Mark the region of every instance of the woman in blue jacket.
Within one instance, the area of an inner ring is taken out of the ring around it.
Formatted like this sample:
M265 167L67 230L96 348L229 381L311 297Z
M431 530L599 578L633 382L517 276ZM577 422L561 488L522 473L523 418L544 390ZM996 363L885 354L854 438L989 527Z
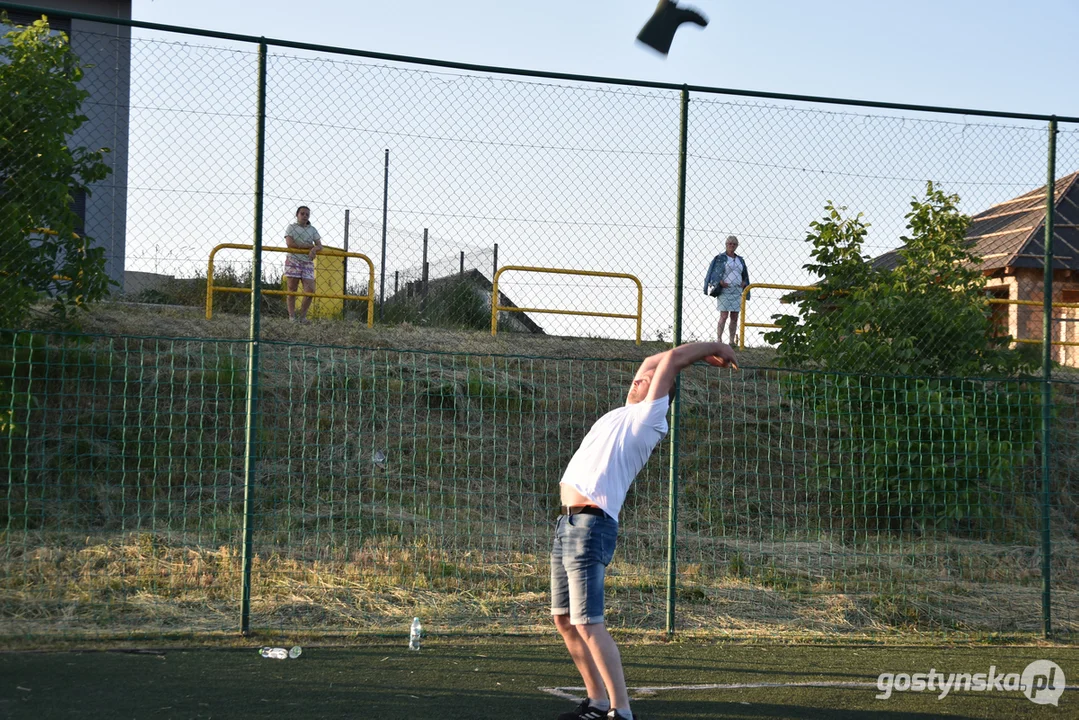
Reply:
M730 323L729 336L731 346L735 345L739 313L741 306L741 297L743 289L750 284L748 270L744 259L736 253L739 243L737 237L732 235L726 238L726 252L715 257L711 263L705 281L704 293L717 298L717 308L720 313L717 329L717 340L721 342L724 328L729 317Z

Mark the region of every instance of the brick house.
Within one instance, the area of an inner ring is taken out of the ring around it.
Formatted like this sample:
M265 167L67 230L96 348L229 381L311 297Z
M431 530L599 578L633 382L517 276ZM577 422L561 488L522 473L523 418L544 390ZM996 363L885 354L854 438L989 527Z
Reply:
M967 236L973 244L974 252L982 258L981 268L987 279L987 289L995 298L1042 302L1044 295L1044 249L1046 190L1044 186L993 206L973 216ZM1053 303L1079 303L1079 171L1056 180L1055 188L1053 284ZM1040 306L996 305L993 316L1011 337L1026 340L1040 340L1042 336L1042 311ZM1079 342L1079 309L1054 308L1051 338L1056 342ZM1054 345L1052 359L1062 364L1079 367L1079 347ZM899 261L898 251L891 251L873 260L877 267L894 267Z

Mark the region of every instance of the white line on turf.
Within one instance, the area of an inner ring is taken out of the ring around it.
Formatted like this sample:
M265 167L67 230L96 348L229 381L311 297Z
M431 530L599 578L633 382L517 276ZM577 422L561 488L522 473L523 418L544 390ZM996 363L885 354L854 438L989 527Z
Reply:
M710 684L632 687L627 689L631 696L651 695L658 692L677 691L726 690L765 688L828 688L877 689L877 682L825 681L810 681L808 682L774 682ZM572 692L584 693L584 687L538 687L540 691L574 702L579 702L584 699L584 695L576 695ZM1064 689L1071 690L1079 689L1079 685L1066 685Z

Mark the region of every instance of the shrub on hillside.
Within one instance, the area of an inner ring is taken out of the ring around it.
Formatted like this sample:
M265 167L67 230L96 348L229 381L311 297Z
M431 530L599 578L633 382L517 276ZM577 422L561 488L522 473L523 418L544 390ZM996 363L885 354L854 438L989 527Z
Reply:
M79 85L84 70L64 34L53 34L44 18L27 27L16 27L0 14L0 27L8 30L0 43L0 143L0 325L4 328L23 328L31 306L42 296L51 300L53 315L62 322L70 321L72 312L107 296L112 281L106 275L104 250L83 232L73 199L80 193L90 195L90 185L106 178L111 171L103 159L108 150L69 146L70 137L88 120L80 108L90 93Z
M946 194L929 183L924 200L913 199L899 264L894 269L875 266L861 251L867 227L860 216L846 217L831 203L824 218L811 224L812 263L804 266L821 278L815 287L794 298L801 302L798 316L777 316L778 329L765 337L777 345L779 362L784 366L828 371L799 375L787 385L793 399L813 411L819 422L835 427L837 438L816 458L815 473L837 512L858 526L899 527L909 522L986 533L998 528L1020 488L1016 470L1033 455L1040 425L1038 392L1021 378L1034 366L1031 354L1008 349L1010 338L1001 335L992 322L982 276L965 235L970 220L957 210L958 196Z

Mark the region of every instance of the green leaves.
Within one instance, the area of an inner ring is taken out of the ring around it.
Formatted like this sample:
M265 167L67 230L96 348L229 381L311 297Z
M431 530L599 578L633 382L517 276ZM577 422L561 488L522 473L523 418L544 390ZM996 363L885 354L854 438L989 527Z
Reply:
M799 302L798 316L775 316L779 329L764 336L778 347L779 363L789 367L815 367L843 372L913 375L1014 375L1033 367L1023 354L1007 350L1008 340L995 332L977 258L965 236L970 220L958 210L959 196L947 194L929 182L923 199L913 199L907 218L909 235L903 236L896 268L877 267L861 252L868 226L860 215L845 217L842 209L827 203L824 219L813 221L806 239L812 246L812 262L804 266L820 278L815 289L787 296L786 300Z
M23 327L29 308L41 295L53 299L53 313L63 321L69 320L71 311L106 296L111 282L105 273L104 249L93 246L93 239L77 233L80 220L72 207L77 193L89 193L89 186L107 177L111 170L102 160L108 149L70 148L67 140L88 119L78 111L90 93L78 86L83 72L64 35L51 35L45 18L28 27L14 27L4 16L6 42L0 45L0 328Z
M812 410L819 423L835 430L815 458L816 480L836 514L861 528L896 529L910 523L987 534L997 529L1020 489L1017 479L1019 467L1031 457L1039 424L1037 391L1021 382L955 379L967 377L1015 378L1034 368L1036 357L1007 349L1007 339L995 333L977 259L965 237L970 219L958 211L959 198L928 183L925 198L912 200L896 268L875 267L861 252L867 226L860 215L849 217L829 202L823 219L812 222L807 236L813 261L805 267L821 278L814 289L787 297L800 303L798 316L776 316L779 328L765 337L777 346L780 363L789 367L814 367L833 372L798 376L786 388L793 401Z
M823 374L792 376L787 382L787 391L796 402L812 409L820 424L835 429L830 438L819 446L814 465L816 483L836 516L845 518L857 528L876 530L900 529L910 524L988 536L1002 529L1018 497L1025 491L1018 470L1032 458L1040 425L1039 393L1036 384L960 380Z

